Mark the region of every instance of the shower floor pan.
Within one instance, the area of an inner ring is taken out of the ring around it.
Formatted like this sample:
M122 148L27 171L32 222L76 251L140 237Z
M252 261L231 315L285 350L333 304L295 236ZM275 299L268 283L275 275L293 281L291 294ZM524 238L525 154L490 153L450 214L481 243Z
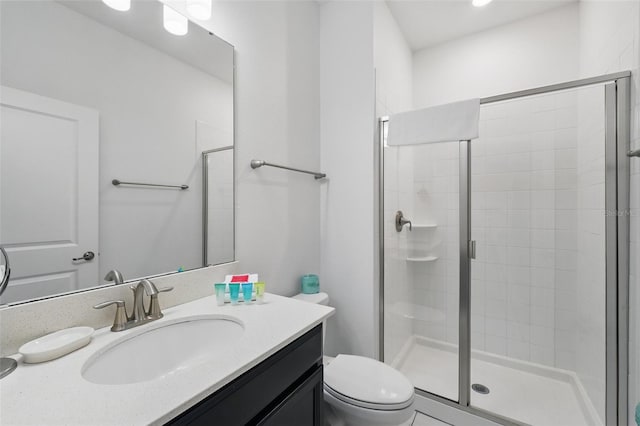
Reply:
M471 383L483 385L489 389L488 395L471 391L471 406L535 426L583 426L587 425L602 426L602 423L575 373L478 351L473 351L471 365ZM458 372L458 362L457 347L451 344L412 335L392 364L406 375L416 388L453 400L457 400Z

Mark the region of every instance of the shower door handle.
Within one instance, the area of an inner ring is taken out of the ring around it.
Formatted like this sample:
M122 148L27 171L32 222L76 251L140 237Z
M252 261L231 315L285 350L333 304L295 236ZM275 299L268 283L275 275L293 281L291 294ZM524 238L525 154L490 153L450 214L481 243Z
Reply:
M469 258L472 259L476 259L476 242L475 240L472 240L468 241L468 248Z

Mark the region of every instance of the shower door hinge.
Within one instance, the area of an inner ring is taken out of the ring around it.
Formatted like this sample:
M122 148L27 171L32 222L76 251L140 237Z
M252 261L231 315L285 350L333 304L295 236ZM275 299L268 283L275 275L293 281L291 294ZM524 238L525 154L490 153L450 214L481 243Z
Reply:
M476 241L474 240L469 240L468 243L468 248L469 258L472 259L476 259Z

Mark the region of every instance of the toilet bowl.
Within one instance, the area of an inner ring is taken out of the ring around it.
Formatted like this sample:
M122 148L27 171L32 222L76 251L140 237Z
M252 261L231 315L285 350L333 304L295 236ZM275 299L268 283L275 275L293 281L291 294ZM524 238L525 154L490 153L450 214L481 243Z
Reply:
M359 356L341 354L336 357L324 357L324 399L328 409L327 418L327 423L333 426L367 426L398 425L410 419L413 413L414 389L412 384L402 373L383 363L370 358ZM312 303L327 305L329 300L327 293L299 294L293 298ZM323 324L323 334L327 325Z

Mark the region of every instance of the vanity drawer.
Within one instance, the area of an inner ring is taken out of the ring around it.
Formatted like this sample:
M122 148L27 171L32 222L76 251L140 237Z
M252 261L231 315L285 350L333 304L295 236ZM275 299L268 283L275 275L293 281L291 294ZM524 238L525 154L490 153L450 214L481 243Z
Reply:
M288 418L311 419L310 423L295 421L296 426L319 425L322 418L322 325L319 325L198 404L166 424L173 425L214 425L277 424L268 419L279 419L283 421ZM285 409L287 402L294 403L300 402L302 407L312 407L312 413L308 416Z

